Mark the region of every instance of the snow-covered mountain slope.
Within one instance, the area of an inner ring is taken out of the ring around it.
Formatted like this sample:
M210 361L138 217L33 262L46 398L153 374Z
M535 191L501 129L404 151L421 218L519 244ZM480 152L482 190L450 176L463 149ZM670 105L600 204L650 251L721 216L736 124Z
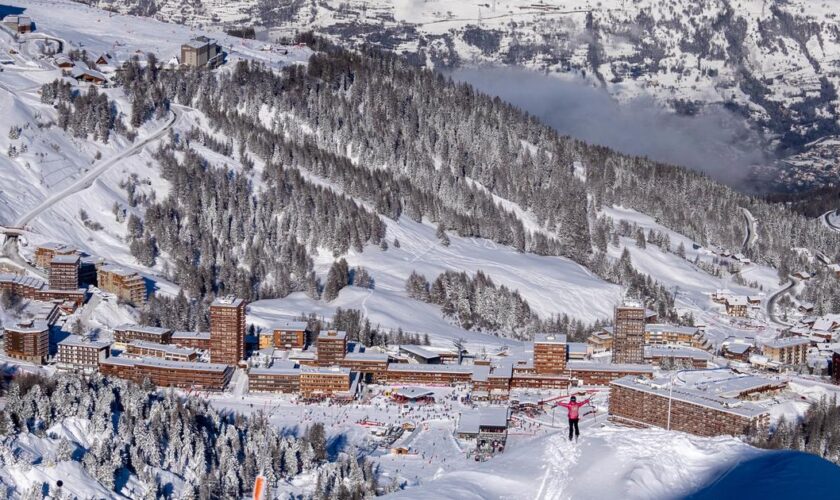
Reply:
M134 12L195 26L246 25L264 28L263 37L289 36L310 29L343 42L369 43L409 55L419 63L440 68L480 63L517 65L551 73L571 81L582 79L602 87L621 102L652 96L660 105L686 115L694 115L711 106L723 106L748 118L751 124L771 139L773 149L791 158L780 172L778 180L791 187L817 185L837 175L837 165L824 160L837 152L838 123L840 38L836 18L840 3L836 0L810 1L718 0L700 3L684 0L673 2L614 0L596 3L589 0L497 0L481 3L430 0L291 2L275 3L244 0L235 2L164 0L84 0L90 3L124 12Z
M421 486L403 491L392 497L404 499L444 499L529 498L543 500L624 498L628 499L715 498L786 498L801 495L801 484L814 485L808 494L818 498L831 497L840 485L840 471L836 465L812 455L799 452L768 452L755 449L734 438L702 438L656 429L642 430L607 426L585 426L579 443L569 443L564 431L524 443L489 462L442 474ZM537 456L541 465L535 466Z
M133 144L117 134L107 144L72 138L58 127L37 128L37 120L54 120L55 110L39 102L38 87L60 75L47 58L39 57L30 40L19 44L7 36L4 48L21 47L17 62L0 75L0 83L12 90L2 95L10 104L9 126L17 124L24 128L20 138L8 143L29 144L29 150L15 159L3 158L6 208L0 207L0 218L5 224L26 223L29 231L21 241L21 252L30 258L36 244L54 240L74 245L91 254L142 272L155 281L160 292L175 295L179 288L164 277L165 256L152 268L143 267L129 252L125 216L117 217L113 205L142 217L142 207L131 207L123 183L135 175L138 193L162 199L169 191L169 183L161 177L152 153L172 133L182 134L194 127L210 129L205 115L192 108L176 105L171 116L144 124ZM362 253L351 249L346 257L351 266L364 266L376 281L373 290L346 287L335 301L314 300L301 293L252 304L249 320L259 325L313 311L330 317L336 307L360 309L371 321L384 327L431 334L435 342L445 344L455 336L482 343L505 343L494 337L465 331L441 316L440 308L407 298L404 281L413 270L432 280L446 270L486 273L495 283L517 291L542 318L565 314L587 323L608 319L622 292L570 259L523 253L485 239L452 236L449 247L440 245L433 225L403 217L396 221L385 217L387 252L368 244ZM83 47L91 53L108 51L122 59L138 51L156 51L163 61L176 53L180 44L202 31L145 18L109 14L74 3L34 1L27 4L27 12L39 21L39 31L66 41L69 48ZM621 239L620 246L610 246L609 255L616 259L627 246L635 266L675 291L678 308L712 324L715 338L746 334L726 325L713 326L718 315L707 294L716 288L728 288L745 294L757 291L734 284L731 278L717 279L688 261L697 256L710 263L714 258L707 249L693 250L691 241L633 210L614 208L603 211L617 223L622 219L669 235L674 247L681 241L688 250L686 260L652 245L640 250L629 237ZM231 38L212 30L208 33L232 45L231 60L252 59L277 67L305 60L310 49L296 47L287 54L262 50L255 43ZM528 231L543 231L531 213L494 194L494 199L520 218ZM751 266L748 281L757 281L766 291L776 287L772 268ZM212 163L242 170L241 163L196 144L196 148ZM315 258L315 271L323 281L335 257L323 249ZM121 88L104 89L123 115L129 114L130 105ZM126 320L126 314L110 310L90 316L103 326ZM50 168L64 173L56 179L22 175L26 162L48 174ZM339 186L310 174L305 177L311 182L347 195ZM53 159L55 149L49 145L57 144L64 157ZM88 225L79 216L81 209L89 216ZM254 170L259 175L264 165L258 162ZM355 199L364 207L370 204L363 199ZM91 230L91 222L102 228ZM81 22L65 22L74 17Z

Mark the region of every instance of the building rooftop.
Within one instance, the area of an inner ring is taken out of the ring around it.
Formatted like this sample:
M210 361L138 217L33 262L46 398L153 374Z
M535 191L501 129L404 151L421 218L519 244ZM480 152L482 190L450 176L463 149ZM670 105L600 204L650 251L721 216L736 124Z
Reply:
M726 399L699 390L675 386L672 391L666 385L659 387L645 380L631 375L610 382L613 385L651 394L708 408L749 418L756 417L767 412L761 407L751 403L738 400Z
M806 338L800 337L787 337L781 338L774 339L764 343L764 346L767 347L776 349L795 346L800 345L806 345L810 344L810 340Z
M341 340L346 339L346 331L328 330L321 330L318 335L317 339L320 340L324 339L329 340Z
M99 349L106 348L112 344L106 341L90 340L85 339L78 335L69 335L57 343L58 346L70 346L87 347Z
M144 349L150 349L164 352L175 355L188 356L198 353L196 350L191 348L184 348L173 345L165 344L158 344L140 340L133 340L129 345Z
M650 365L644 364L616 363L602 363L590 361L580 361L574 360L567 362L566 366L569 370L586 371L618 371L629 372L652 373L654 368Z
M407 353L419 357L423 358L427 360L440 358L440 354L429 350L417 345L409 344L399 345L399 351Z
M701 383L697 384L696 388L702 391L714 394L723 398L737 398L746 392L752 391L764 388L772 389L785 387L788 382L781 380L776 380L764 377L748 375L749 376L737 376L729 378Z
M388 354L384 353L373 352L369 352L350 352L345 355L344 359L348 361L357 361L380 362L387 362L389 358Z
M655 346L644 346L644 355L646 358L651 357L678 357L682 358L689 357L693 359L697 359L708 360L712 359L712 355L705 351L699 349L687 347L678 347L663 345L659 345Z
M301 366L300 369L302 373L315 373L325 375L330 375L349 374L351 369L335 366L326 367L306 366Z
M462 411L458 423L457 432L460 434L478 434L482 427L507 427L509 411L508 407L484 407L475 409Z
M129 277L134 276L139 274L135 271L129 270L122 267L111 264L106 264L99 267L99 270L109 273L118 275L124 277Z
M399 363L388 363L388 371L414 372L439 373L472 373L474 367L469 365L439 364L421 364Z
M270 326L270 330L280 330L301 331L306 330L309 324L305 321L285 321L281 322L275 323Z
M274 366L267 368L251 368L248 375L280 375L299 376L301 372L300 368L284 366Z
M81 259L80 254L73 254L61 255L57 255L53 256L51 260L51 264L78 264Z
M30 276L2 273L0 276L0 282L7 283L11 283L26 287L40 290L46 286L45 282L37 278L31 277Z
M579 354L585 354L588 352L589 348L588 344L584 342L571 342L567 344L567 350L571 355L572 353Z
M227 307L238 308L243 304L244 300L232 295L228 295L223 297L218 297L211 303L211 307Z
M180 331L176 331L172 333L172 340L210 340L211 336L210 332L200 332Z
M162 336L171 333L171 330L166 328L132 324L124 324L118 326L114 328L114 331L125 331L142 333L152 335Z
M172 361L159 358L149 357L143 357L138 359L137 365L147 366L151 366L176 370L200 370L214 372L223 372L230 368L228 365L216 363L190 362L186 361Z
M674 333L693 334L697 332L698 328L693 327L664 324L658 323L650 323L645 325L645 331L652 333Z
M21 333L39 333L50 329L45 321L32 319L30 320L21 320L11 324L6 324L3 328L7 331Z
M746 353L749 349L753 347L752 345L744 343L729 343L724 345L724 348L729 352L733 354L738 354L738 355Z
M491 374L488 376L491 378L512 378L513 367L512 363L500 363L502 364L492 366Z
M472 370L472 381L487 381L491 371L491 367L488 365L473 365Z
M565 334L554 334L538 333L534 335L534 344L567 344L567 338Z
M726 301L727 305L734 306L745 306L748 304L748 300L746 296L727 296Z

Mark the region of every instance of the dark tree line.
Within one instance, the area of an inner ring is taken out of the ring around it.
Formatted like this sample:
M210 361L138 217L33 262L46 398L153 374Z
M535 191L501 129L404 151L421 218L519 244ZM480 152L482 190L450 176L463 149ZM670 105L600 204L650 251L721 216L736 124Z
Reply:
M752 428L748 436L751 444L758 447L770 449L790 449L803 451L817 455L840 465L840 407L838 407L836 397L828 398L824 395L819 402L813 402L801 420L788 420L782 415L775 426L768 429Z

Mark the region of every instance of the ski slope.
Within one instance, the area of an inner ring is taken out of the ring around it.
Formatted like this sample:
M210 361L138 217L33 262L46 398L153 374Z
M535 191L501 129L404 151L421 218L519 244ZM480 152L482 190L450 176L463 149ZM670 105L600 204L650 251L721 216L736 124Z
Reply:
M407 499L474 499L503 498L553 500L643 499L648 500L682 498L706 499L733 498L797 498L803 495L802 486L808 484L808 498L832 498L840 485L840 468L816 456L797 452L769 452L755 449L734 438L703 438L657 429L630 429L607 424L583 427L580 442L570 443L564 431L559 431L547 438L537 438L488 462L441 475L421 486L396 493L392 498Z

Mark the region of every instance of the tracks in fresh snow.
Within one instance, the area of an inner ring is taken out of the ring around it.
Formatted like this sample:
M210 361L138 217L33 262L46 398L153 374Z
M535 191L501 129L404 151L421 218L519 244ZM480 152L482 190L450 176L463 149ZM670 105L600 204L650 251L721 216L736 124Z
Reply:
M553 500L563 498L563 492L570 479L570 468L578 462L581 454L579 444L568 440L564 431L559 431L550 438L550 445L547 450L547 460L546 469L536 499L541 500Z

